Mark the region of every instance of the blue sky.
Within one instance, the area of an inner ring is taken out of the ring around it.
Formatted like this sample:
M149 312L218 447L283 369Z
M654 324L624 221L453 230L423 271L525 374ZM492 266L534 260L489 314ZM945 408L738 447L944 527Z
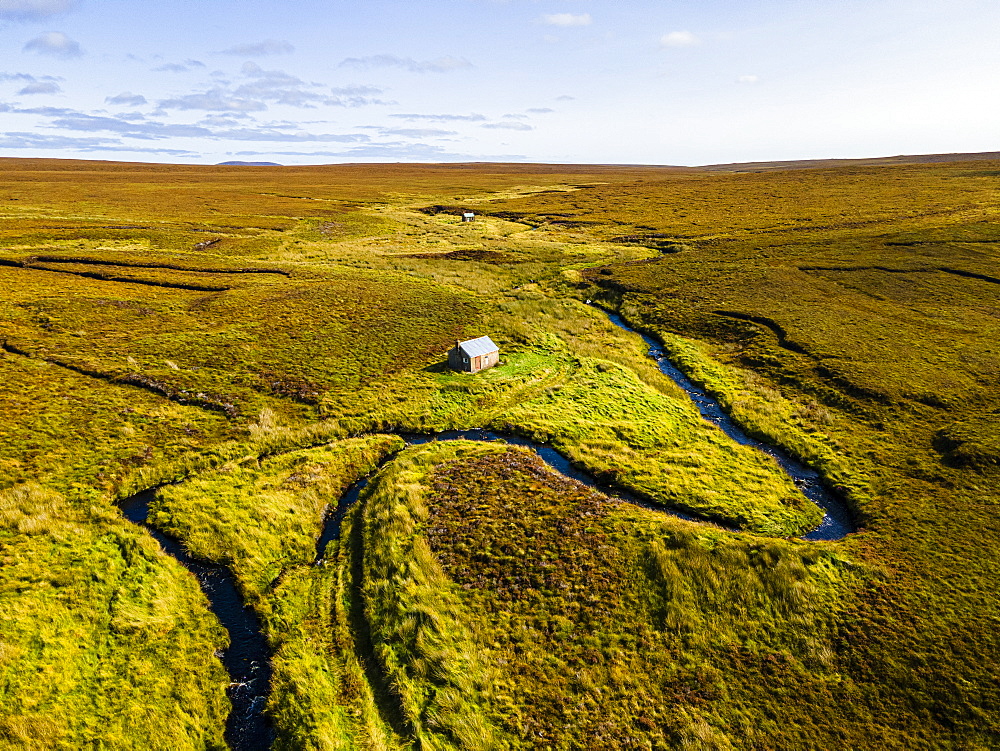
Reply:
M158 0L0 0L0 155L197 163L256 159L291 164L382 161L524 161L589 163L703 164L753 160L884 156L897 154L1000 150L1000 4L992 0L745 0L635 0L626 4L595 0L430 0L411 2L324 0L169 2Z

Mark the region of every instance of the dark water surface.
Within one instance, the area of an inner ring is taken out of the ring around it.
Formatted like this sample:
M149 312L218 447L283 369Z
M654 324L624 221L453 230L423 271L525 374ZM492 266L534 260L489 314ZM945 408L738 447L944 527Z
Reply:
M125 516L148 530L163 548L196 576L210 603L210 608L230 635L230 646L222 653L222 661L232 680L227 693L234 707L227 720L225 739L235 751L254 751L271 748L274 738L274 730L264 713L271 682L270 652L258 618L252 609L245 605L232 574L225 567L192 559L178 542L150 525L147 520L150 506L156 491L148 490L129 498L120 505Z

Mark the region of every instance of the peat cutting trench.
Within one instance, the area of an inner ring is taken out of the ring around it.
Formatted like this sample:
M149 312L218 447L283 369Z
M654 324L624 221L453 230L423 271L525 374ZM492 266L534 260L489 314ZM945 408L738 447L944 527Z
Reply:
M234 708L227 721L226 740L233 751L254 751L271 748L276 734L265 712L271 681L270 652L257 615L245 604L231 572L222 565L192 559L178 541L165 535L147 522L149 506L157 491L150 489L125 499L120 505L126 517L147 529L168 553L195 574L210 603L211 609L229 633L230 645L223 653L222 660L231 678L228 694ZM782 449L750 437L727 415L718 402L693 383L670 361L661 345L652 337L635 331L617 314L602 309L614 324L643 338L660 370L677 383L694 402L704 419L716 425L728 436L740 444L754 447L774 458L804 495L823 509L826 515L820 525L802 538L809 540L837 540L855 531L852 515L845 502L823 484L818 472L803 465ZM555 471L621 500L690 520L705 521L598 482L593 476L577 467L551 447L522 438L481 429L447 431L433 434L398 433L409 446L440 440L500 441L531 448ZM339 538L342 519L378 469L353 484L327 513L316 548L316 564L322 564L328 543ZM391 455L380 466L393 460Z

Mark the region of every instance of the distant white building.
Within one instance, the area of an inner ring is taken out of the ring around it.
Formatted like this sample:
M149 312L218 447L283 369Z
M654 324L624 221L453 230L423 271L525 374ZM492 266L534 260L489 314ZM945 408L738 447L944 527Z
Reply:
M475 373L498 364L499 360L499 351L497 346L487 335L478 338L456 343L455 347L450 350L448 356L449 365L453 370Z
M466 211L462 215L462 222L472 222L475 218L475 213Z

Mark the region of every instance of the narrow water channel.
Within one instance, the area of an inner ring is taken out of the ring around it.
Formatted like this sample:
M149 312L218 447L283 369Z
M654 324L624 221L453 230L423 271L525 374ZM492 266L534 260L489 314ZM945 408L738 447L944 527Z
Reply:
M802 464L782 449L752 437L742 430L724 410L721 405L704 390L696 385L671 362L662 345L651 336L638 332L627 324L620 315L599 308L618 327L640 336L649 348L648 355L655 360L661 372L671 378L692 400L705 420L717 426L728 436L738 443L753 447L774 458L783 471L788 474L803 495L825 511L824 518L818 527L802 537L808 540L837 540L857 530L852 515L845 502L823 483L818 472Z
M165 550L195 575L210 604L210 608L229 634L230 646L223 652L222 661L230 677L231 683L227 690L233 708L227 720L225 739L233 751L256 751L270 748L274 739L274 730L264 711L270 691L271 674L270 653L260 622L253 610L245 604L232 574L225 567L192 559L178 541L166 535L148 523L149 507L155 496L155 488L130 497L121 504L124 515L150 532Z

